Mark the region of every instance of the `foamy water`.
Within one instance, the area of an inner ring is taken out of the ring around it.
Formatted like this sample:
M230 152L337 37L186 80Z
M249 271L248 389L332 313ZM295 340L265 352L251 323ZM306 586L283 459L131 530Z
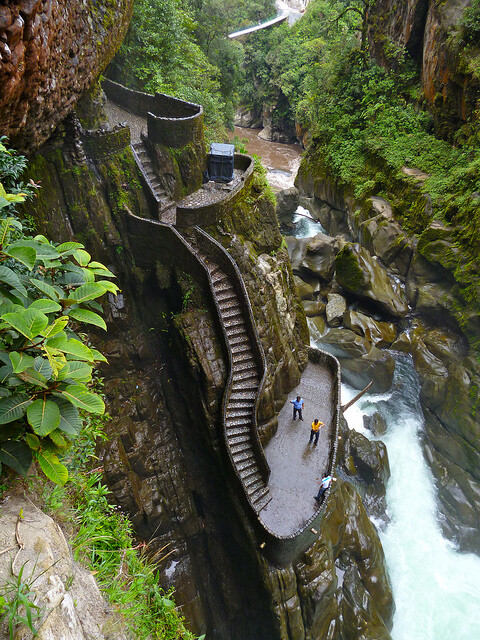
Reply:
M398 356L393 390L384 396L365 396L345 413L349 426L372 438L372 434L363 428L363 415L378 411L387 422L387 434L381 438L387 446L391 471L391 476L387 489L388 514L391 520L380 534L392 583L396 607L392 640L480 640L480 557L473 554L460 554L442 535L438 519L436 504L436 493L433 477L423 457L418 434L423 427L423 417L419 402L419 385L411 360L406 356ZM342 385L342 400L343 404L358 392Z

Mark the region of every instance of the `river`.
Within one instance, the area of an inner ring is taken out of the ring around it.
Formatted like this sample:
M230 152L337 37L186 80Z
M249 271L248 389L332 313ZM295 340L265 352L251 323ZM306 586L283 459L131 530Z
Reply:
M257 136L261 129L252 129L239 127L235 127L232 137L237 137L244 142L248 153L259 156L267 170L267 179L272 188L276 191L288 188L294 186L294 180L300 164L301 156L303 150L300 145L275 143L266 141Z
M378 411L386 421L387 433L382 438L387 448L392 473L387 488L387 509L390 523L378 527L393 588L396 607L392 636L393 640L476 640L480 638L480 556L458 553L453 544L443 537L439 523L436 504L436 490L432 474L424 459L419 438L424 423L419 398L419 384L410 356L394 354L397 361L394 383L390 392L383 395L366 395L345 413L349 426L370 438L374 436L363 427L363 416ZM236 129L235 136L248 139L247 149L261 157L268 169L268 179L274 188L286 188L292 185L300 159L301 149L295 145L285 145L266 142L258 138L256 130ZM320 224L310 219L308 211L300 207L292 218L293 234L299 237L310 237L323 230ZM346 402L358 392L342 385L342 403Z

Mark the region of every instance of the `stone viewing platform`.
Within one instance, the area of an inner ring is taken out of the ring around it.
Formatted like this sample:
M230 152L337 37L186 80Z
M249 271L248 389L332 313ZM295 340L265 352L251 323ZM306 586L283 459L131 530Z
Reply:
M331 454L331 442L335 435L335 426L333 420L335 408L334 380L328 368L309 362L301 378L300 384L292 390L285 404L278 414L278 430L265 448L266 459L271 471L268 485L272 499L260 514L260 519L268 529L279 536L289 536L303 528L319 509L313 496L317 493L319 486L314 480L330 473L329 465ZM293 421L293 406L289 401L298 395L302 396L305 403L302 420ZM320 429L318 445L309 444L311 425L314 418L318 418L325 425Z

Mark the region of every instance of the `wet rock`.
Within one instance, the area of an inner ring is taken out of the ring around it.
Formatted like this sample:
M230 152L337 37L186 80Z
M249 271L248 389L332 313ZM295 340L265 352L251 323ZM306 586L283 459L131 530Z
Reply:
M299 296L302 300L312 300L314 296L314 287L307 283L302 279L297 276L294 276L295 283L297 292Z
M359 358L353 359L344 359L340 358L342 369L342 378L346 383L355 388L360 390L365 388L372 380L373 384L370 390L373 393L384 393L390 389L392 384L395 367L395 360L389 353L373 347L369 351L369 352Z
M309 301L307 300L302 303L307 317L313 317L325 314L326 304L320 301Z
M308 273L329 283L332 278L334 273L334 268L335 256L338 250L335 239L321 233L308 241L306 253L299 267Z
M391 205L387 200L379 197L371 197L360 211L355 211L354 215L349 215L350 226L355 232L355 236L367 250L381 259L383 263L401 275L406 277L413 253L413 245L394 218Z
M386 519L386 486L390 475L390 471L387 451L383 441L370 441L365 436L354 430L350 430L344 426L342 433L343 442L341 459L344 461L342 467L348 476L355 476L352 481L361 495L364 505L369 515L377 518Z
M383 552L375 529L368 517L357 492L351 484L338 479L331 492L322 524L322 532L318 540L304 555L302 561L294 566L307 638L348 638L373 637L390 638L387 630L391 629L394 606L389 578L385 568ZM351 602L349 581L345 586L345 575L347 571L356 572L357 590L364 590L363 607L356 607L356 612L362 617L361 630L357 621L351 615L344 615ZM376 630L377 636L363 635L366 628ZM339 584L338 575L343 577Z
M393 343L392 342L391 349L393 350L402 352L406 353L410 353L411 349L411 341L409 333L403 331Z
M333 328L325 335L320 346L327 351L340 358L357 358L367 354L370 348L368 341L352 331L345 329Z
M363 416L363 421L364 427L370 430L374 435L379 436L386 434L387 428L386 423L380 413L376 412L370 416L366 415Z
M324 316L316 316L308 318L308 325L310 334L313 340L317 341L323 336L325 335L328 330L327 324Z
M367 338L371 343L379 348L388 347L394 342L397 334L397 329L393 323L379 322L368 316L360 312L348 310L343 315L343 325L347 328Z
M332 327L338 327L342 324L343 316L347 307L346 300L339 294L332 293L327 296L328 301L326 307L326 317L328 325Z
M298 190L294 187L289 188L281 190L275 194L276 200L276 212L279 217L294 213L298 207L299 199L299 195Z
M242 109L238 109L236 113L235 112L234 123L237 126L247 128L255 128L253 129L261 128L262 124L262 120L260 116L255 112L251 110Z
M337 282L347 291L358 297L373 301L378 308L389 315L396 317L403 317L409 310L402 289L372 257L370 253L357 244L346 243L337 255L335 261Z

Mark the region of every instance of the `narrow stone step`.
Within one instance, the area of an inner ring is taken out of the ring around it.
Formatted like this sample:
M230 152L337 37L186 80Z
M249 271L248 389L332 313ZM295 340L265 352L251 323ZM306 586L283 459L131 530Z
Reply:
M240 436L251 433L250 432L250 426L244 425L246 426L236 427L231 427L227 428L227 438Z
M248 452L253 454L253 450L250 441L246 442L232 445L229 443L230 450L233 456L240 454L244 452Z
M251 422L250 418L226 418L225 422L227 429L227 430L231 428L232 427L250 426Z
M251 353L250 343L246 340L239 343L230 344L231 350L233 355L236 356L243 354Z
M212 281L214 282L216 286L222 284L228 283L229 286L231 286L228 277L224 272L220 270L210 269L210 267L209 266L209 270L211 277Z
M227 289L217 292L217 299L219 303L219 304L230 301L231 300L236 300L237 298L236 294L232 288L231 289Z
M249 400L253 403L256 397L256 389L249 390L242 387L238 387L234 389L233 388L229 398L234 402L239 401L245 401Z
M227 291L231 292L234 291L234 290L230 282L225 274L223 274L221 281L220 278L215 279L211 276L215 286L215 291L218 293L226 292Z
M253 452L253 451L250 447L249 451L246 451L238 453L233 453L232 455L233 461L237 464L251 460L255 462L255 458Z
M266 507L268 503L272 500L272 497L270 493L267 488L267 493L262 496L262 497L255 501L254 506L254 507L258 514L262 509Z
M231 397L233 401L239 397L247 398L245 397L251 398L251 393L255 399L258 391L258 379L246 380L240 379L233 382L231 387L232 391ZM240 394L250 394L246 395L232 397L233 393Z
M249 351L244 353L236 354L232 354L232 358L234 365L235 370L242 370L248 368L247 365L249 365L252 367L257 367L252 353Z
M237 468L242 478L249 477L253 473L258 473L258 466L256 461L254 457L248 460L244 461L237 464Z
M234 400L230 400L228 404L228 411L232 410L241 409L246 410L251 408L253 404L250 399L245 399L241 398L243 399L232 401Z
M250 434L251 433L247 432L246 433L233 437L228 436L228 442L230 446L240 445L243 444L247 444L250 446L251 443Z
M234 369L233 378L234 382L244 381L249 380L255 380L255 384L258 385L259 379L257 368L253 367L248 369L240 370Z
M242 311L239 305L235 304L235 306L227 307L222 307L219 305L221 312L223 320L226 321L233 318L242 318Z
M244 323L243 322L236 325L229 326L227 331L229 338L232 342L234 339L242 339L248 342L249 340L248 335L246 331Z
M251 418L252 414L252 405L240 408L236 409L228 407L226 414L226 418L239 418L243 417L246 418Z
M232 331L230 332L229 339L230 346L233 350L233 347L237 347L244 346L248 347L250 350L248 335L245 330L236 332Z
M258 481L262 482L261 476L257 469L255 468L248 476L242 473L242 479L244 483L244 484L247 489L258 482Z
M247 486L244 482L244 484L247 488L247 492L251 497L256 494L258 490L260 490L265 487L265 485L262 479L258 473L259 477L255 482L253 482Z

